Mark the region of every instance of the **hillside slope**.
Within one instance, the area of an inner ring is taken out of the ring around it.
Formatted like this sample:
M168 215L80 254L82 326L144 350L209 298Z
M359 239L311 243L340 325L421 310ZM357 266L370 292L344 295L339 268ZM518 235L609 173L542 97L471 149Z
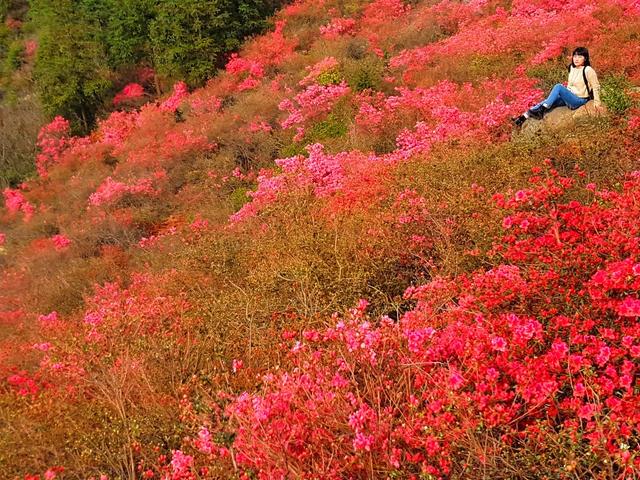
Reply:
M629 0L332 1L304 0L286 6L275 16L275 30L251 40L206 87L190 92L183 82L161 101L115 111L87 137L71 137L69 123L59 116L38 135L37 177L5 191L0 218L0 467L7 478L168 478L420 478L517 479L572 478L625 479L640 476L639 441L640 276L639 191L640 112L632 92L640 83L640 3ZM589 46L610 115L587 119L558 133L529 137L514 132L509 122L566 76L567 55L577 45ZM121 98L136 98L137 85L130 85Z

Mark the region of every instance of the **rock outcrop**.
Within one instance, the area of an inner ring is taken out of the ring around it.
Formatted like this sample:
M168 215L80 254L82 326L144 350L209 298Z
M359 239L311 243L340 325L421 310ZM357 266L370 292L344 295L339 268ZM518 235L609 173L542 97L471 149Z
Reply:
M583 120L606 115L606 110L597 110L591 100L585 105L575 110L571 110L567 107L558 107L547 113L542 120L538 120L530 118L523 124L519 132L520 135L530 136L547 132L556 132L574 127Z

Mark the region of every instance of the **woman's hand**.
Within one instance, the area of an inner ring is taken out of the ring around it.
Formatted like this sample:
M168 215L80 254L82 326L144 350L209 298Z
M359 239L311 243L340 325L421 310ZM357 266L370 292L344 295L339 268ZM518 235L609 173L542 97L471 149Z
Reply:
M595 103L594 101L593 107L596 112L600 114L602 114L606 113L607 110L605 106L600 102Z

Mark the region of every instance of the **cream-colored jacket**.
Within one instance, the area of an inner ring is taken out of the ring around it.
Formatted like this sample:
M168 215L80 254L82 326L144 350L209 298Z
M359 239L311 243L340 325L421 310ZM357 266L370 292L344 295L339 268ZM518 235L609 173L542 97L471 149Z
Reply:
M595 105L600 105L600 86L597 75L594 69L590 66L584 67L577 67L571 66L569 73L567 88L573 93L579 97L588 98L589 94L583 78L583 68L585 68L586 77L590 88L593 92Z

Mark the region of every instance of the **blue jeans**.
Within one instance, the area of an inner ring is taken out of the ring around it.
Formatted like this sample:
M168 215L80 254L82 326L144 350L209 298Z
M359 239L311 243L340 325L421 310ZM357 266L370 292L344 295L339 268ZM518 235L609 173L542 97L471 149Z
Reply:
M576 109L586 104L589 100L589 98L578 97L563 85L561 84L556 84L551 91L547 99L531 108L531 110L535 111L541 108L543 104L549 109L565 105L572 110Z

